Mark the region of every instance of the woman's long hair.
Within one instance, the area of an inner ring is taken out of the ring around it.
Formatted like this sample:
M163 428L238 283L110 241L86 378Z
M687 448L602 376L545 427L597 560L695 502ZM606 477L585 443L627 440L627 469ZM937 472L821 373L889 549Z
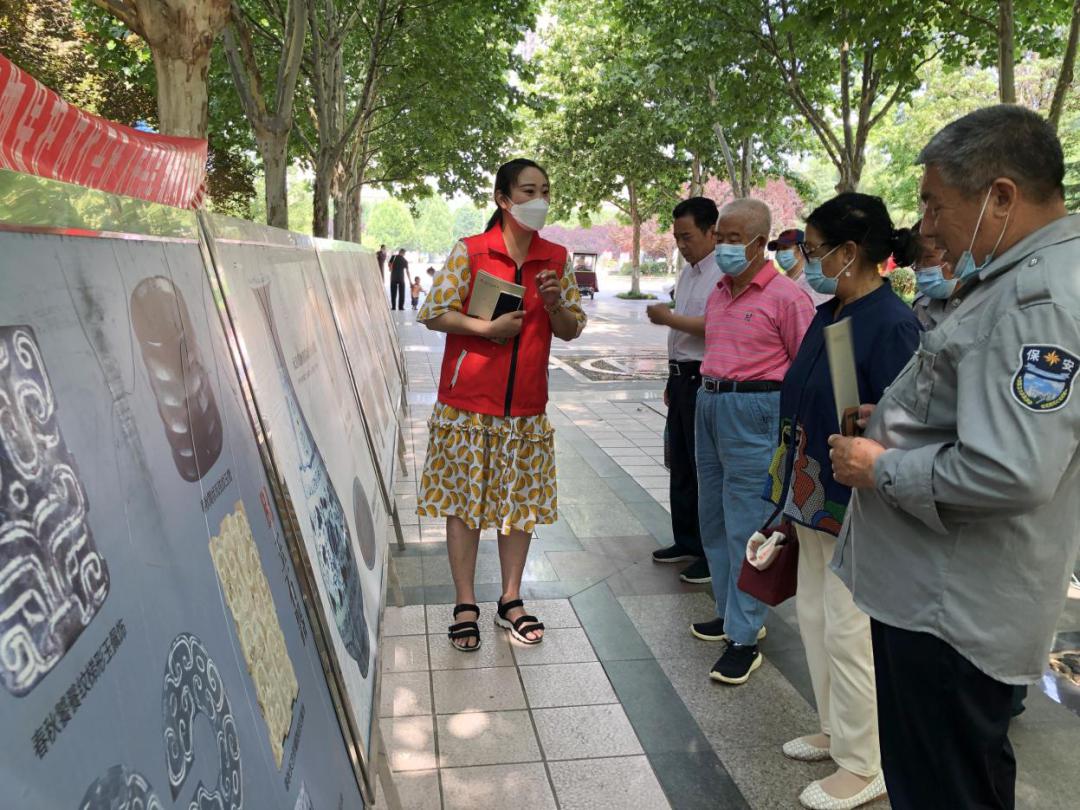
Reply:
M547 171L536 162L526 158L518 158L501 165L496 174L494 191L503 193L508 198L521 173L528 168L534 168L538 170L548 179ZM495 211L488 221L485 229L485 233L497 224L502 224L503 209L497 206Z

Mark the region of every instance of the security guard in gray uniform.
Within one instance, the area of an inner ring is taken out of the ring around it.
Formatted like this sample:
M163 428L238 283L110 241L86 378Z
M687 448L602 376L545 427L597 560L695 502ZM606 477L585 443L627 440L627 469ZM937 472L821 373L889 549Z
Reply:
M871 617L883 766L890 799L895 810L1014 807L1015 761L1007 735L1014 685L1035 682L1043 673L1077 553L1080 510L1080 395L1072 392L1080 366L1080 216L1067 216L1063 194L1064 161L1061 146L1052 128L1038 114L1014 105L980 109L946 126L922 149L924 218L921 232L941 246L961 283L948 303L950 314L922 338L921 346L868 417L863 438L830 437L835 478L856 488L832 566L853 591L855 602Z

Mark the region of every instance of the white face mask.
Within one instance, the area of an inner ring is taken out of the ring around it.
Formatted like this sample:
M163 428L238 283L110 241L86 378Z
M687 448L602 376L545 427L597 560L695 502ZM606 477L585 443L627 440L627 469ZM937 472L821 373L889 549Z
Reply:
M530 231L540 231L544 226L549 208L549 203L544 198L536 198L524 203L516 203L508 210L511 216L524 229Z

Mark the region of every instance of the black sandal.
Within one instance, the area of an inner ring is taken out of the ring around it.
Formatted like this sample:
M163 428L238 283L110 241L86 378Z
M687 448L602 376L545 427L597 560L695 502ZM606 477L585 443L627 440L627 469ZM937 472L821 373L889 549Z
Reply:
M545 626L535 616L523 615L512 621L507 618L507 613L516 608L523 607L523 600L517 599L503 604L500 599L498 603L498 615L494 620L496 625L509 631L511 636L521 643L528 645L538 644L543 640L543 636L533 639L528 638L527 633L544 630Z
M477 621L465 621L451 625L448 629L448 637L452 646L456 649L463 652L474 652L480 648L481 640ZM475 612L479 615L480 611L478 605L463 603L455 606L452 616L456 619L459 613L469 611ZM475 637L477 644L469 646L461 645L458 641Z

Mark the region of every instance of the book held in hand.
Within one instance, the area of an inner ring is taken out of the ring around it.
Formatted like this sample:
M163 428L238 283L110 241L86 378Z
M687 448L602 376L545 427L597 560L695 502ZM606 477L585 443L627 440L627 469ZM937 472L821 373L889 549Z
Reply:
M492 321L505 314L522 309L525 287L499 278L480 269L475 280L469 301L466 314L483 320ZM503 338L491 338L495 343L504 344L507 340Z
M860 404L850 319L845 318L824 328L826 348L838 419L842 436L859 436L861 432L856 423Z

